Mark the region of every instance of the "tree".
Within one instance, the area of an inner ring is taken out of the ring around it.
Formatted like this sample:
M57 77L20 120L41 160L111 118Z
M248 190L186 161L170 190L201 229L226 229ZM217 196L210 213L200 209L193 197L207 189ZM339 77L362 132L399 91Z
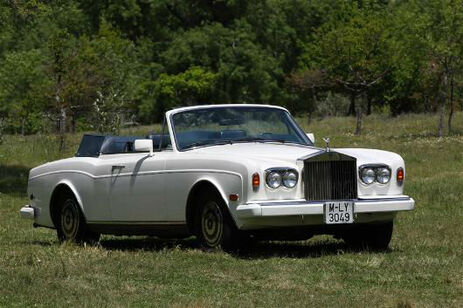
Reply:
M425 83L424 72L427 64L425 43L423 39L422 30L425 23L422 16L417 16L408 3L399 2L394 4L390 15L388 15L388 30L391 34L389 41L389 61L391 65L391 71L382 79L380 92L383 96L384 102L388 105L393 116L397 115L404 112L421 112L430 110L426 102L429 96Z
M387 106L393 115L405 112L440 111L438 135L443 135L445 111L449 109L447 125L451 132L454 111L462 108L460 103L463 91L462 30L462 0L391 1L377 0L338 1L272 0L224 0L216 1L194 0L190 1L170 0L147 1L137 0L93 1L89 0L9 1L0 2L0 114L6 132L27 134L61 127L61 135L77 129L91 129L100 115L119 123L130 113L134 120L145 124L161 120L160 113L171 106L205 103L266 103L284 105L294 112L334 114L331 110L342 107L349 114L357 116L357 134L361 132L364 108L368 114L377 106ZM195 86L193 82L199 82L201 91Z
M62 140L64 140L64 134L68 131L69 123L68 117L71 116L71 130L75 131L75 119L81 115L91 114L97 99L106 102L115 95L119 97L124 97L124 103L130 104L132 97L132 92L134 81L132 75L137 66L136 62L133 57L133 44L119 37L118 33L103 21L98 34L92 37L82 36L78 39L71 37L70 33L63 31L59 31L49 39L47 47L48 61L45 68L52 81L52 85L48 92L52 100L49 109L52 115L56 114L59 121L59 132ZM125 106L127 110L131 106Z
M281 103L282 87L284 80L284 75L275 58L266 50L255 43L255 37L249 24L243 21L238 21L233 27L227 28L217 23L190 30L180 35L174 39L167 50L160 55L167 74L177 74L184 71L193 66L207 67L212 72L218 74L216 85L213 95L214 101L225 103Z
M306 98L306 107L308 118L308 124L310 125L311 120L311 116L318 104L318 98L319 94L327 91L333 87L330 80L325 72L320 70L314 69L311 69L300 72L291 74L288 80L292 87L297 91L299 95ZM307 104L307 101L312 102Z
M376 12L369 10L360 11L355 5L351 11L352 16L345 22L336 22L332 25L327 25L318 31L315 41L307 46L308 53L305 57L307 61L306 66L325 71L332 83L338 85L338 90L347 94L351 99L351 106L348 114L356 113L357 123L355 134L361 135L363 108L362 103L365 104L369 97L375 93L374 89L380 84L391 71L390 50L390 35L387 25L387 16L388 12L384 10ZM356 103L357 98L361 99L361 103Z
M424 7L417 3L419 13L424 10L424 17L426 21L426 25L423 29L425 34L428 60L428 76L434 80L436 85L436 98L438 99L439 111L439 122L437 132L439 137L443 137L445 111L447 103L450 107L448 122L448 129L450 134L455 106L454 95L455 84L462 72L463 58L463 46L461 42L463 41L463 1L455 0L431 0Z
M42 111L45 109L44 104L45 99L44 94L45 90L48 85L48 80L41 68L41 63L43 56L40 50L31 50L27 51L10 52L6 54L1 66L0 67L0 118L3 126L10 132L19 132L24 135L34 133L43 128Z
M200 67L192 67L182 73L172 75L164 73L160 75L158 79L152 82L147 82L144 86L144 90L150 98L141 104L141 114L146 118L158 121L162 121L163 115L166 110L179 106L192 105L209 103L208 98L213 90L217 79L217 75Z

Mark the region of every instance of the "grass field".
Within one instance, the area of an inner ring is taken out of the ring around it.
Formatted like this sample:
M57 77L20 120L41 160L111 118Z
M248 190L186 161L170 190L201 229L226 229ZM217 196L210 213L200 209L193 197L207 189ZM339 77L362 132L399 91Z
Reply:
M141 237L121 237L103 236L100 247L80 247L68 244L59 245L54 230L32 228L30 221L20 220L18 212L20 207L27 203L26 189L28 170L36 165L59 158L57 138L53 136L7 136L0 148L0 307L139 307L143 306L160 307L301 307L463 307L463 113L457 113L455 120L455 134L439 140L433 135L438 118L428 115L409 115L396 118L373 116L366 118L363 137L355 137L352 133L354 126L354 118L328 118L311 123L310 130L319 138L330 135L332 147L368 147L385 149L400 153L408 164L405 192L415 198L417 205L415 212L399 213L389 252L350 251L342 242L325 236L317 237L305 242L259 242L252 251L234 255L218 252L207 253L197 249L192 239L172 241ZM82 135L68 136L66 156L72 156ZM138 134L135 130L125 134Z

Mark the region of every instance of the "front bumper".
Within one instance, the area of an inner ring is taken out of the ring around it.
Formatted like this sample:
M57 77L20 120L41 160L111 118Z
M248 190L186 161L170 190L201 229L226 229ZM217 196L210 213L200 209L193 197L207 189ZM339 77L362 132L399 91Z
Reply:
M276 217L286 216L313 215L324 215L324 201L309 202L305 200L283 200L281 201L261 201L251 202L241 205L236 208L236 213L239 218ZM392 198L358 199L354 201L354 214L375 213L389 213L401 211L409 211L415 209L415 201L411 198L407 196Z
M20 214L21 218L28 219L34 219L35 217L35 210L30 205L26 205L20 209Z

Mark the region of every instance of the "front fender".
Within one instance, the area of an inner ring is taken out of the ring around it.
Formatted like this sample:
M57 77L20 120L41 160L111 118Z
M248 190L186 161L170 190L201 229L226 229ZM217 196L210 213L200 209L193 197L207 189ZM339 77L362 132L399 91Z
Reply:
M66 185L72 192L74 195L81 210L85 217L85 213L83 205L82 199L78 191L75 186L70 180L66 179L62 179L54 186L52 196L58 186L62 185ZM50 206L51 208L51 203Z
M217 189L228 208L229 207L243 200L244 196L244 190L243 177L238 173L227 172L227 173L224 172L219 175L215 174L209 174L203 175L195 180L192 186L193 187L199 183L205 181L211 183ZM229 194L238 194L239 197L237 201L230 201Z

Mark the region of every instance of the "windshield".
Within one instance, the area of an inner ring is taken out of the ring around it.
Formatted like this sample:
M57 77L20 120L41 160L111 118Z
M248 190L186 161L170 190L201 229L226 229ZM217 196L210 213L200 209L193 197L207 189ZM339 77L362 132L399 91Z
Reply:
M212 108L191 110L177 113L172 116L172 123L176 140L179 150L183 150L194 147L243 142L269 142L292 143L307 145L312 145L308 138L297 125L289 113L281 109L265 107L210 107Z

